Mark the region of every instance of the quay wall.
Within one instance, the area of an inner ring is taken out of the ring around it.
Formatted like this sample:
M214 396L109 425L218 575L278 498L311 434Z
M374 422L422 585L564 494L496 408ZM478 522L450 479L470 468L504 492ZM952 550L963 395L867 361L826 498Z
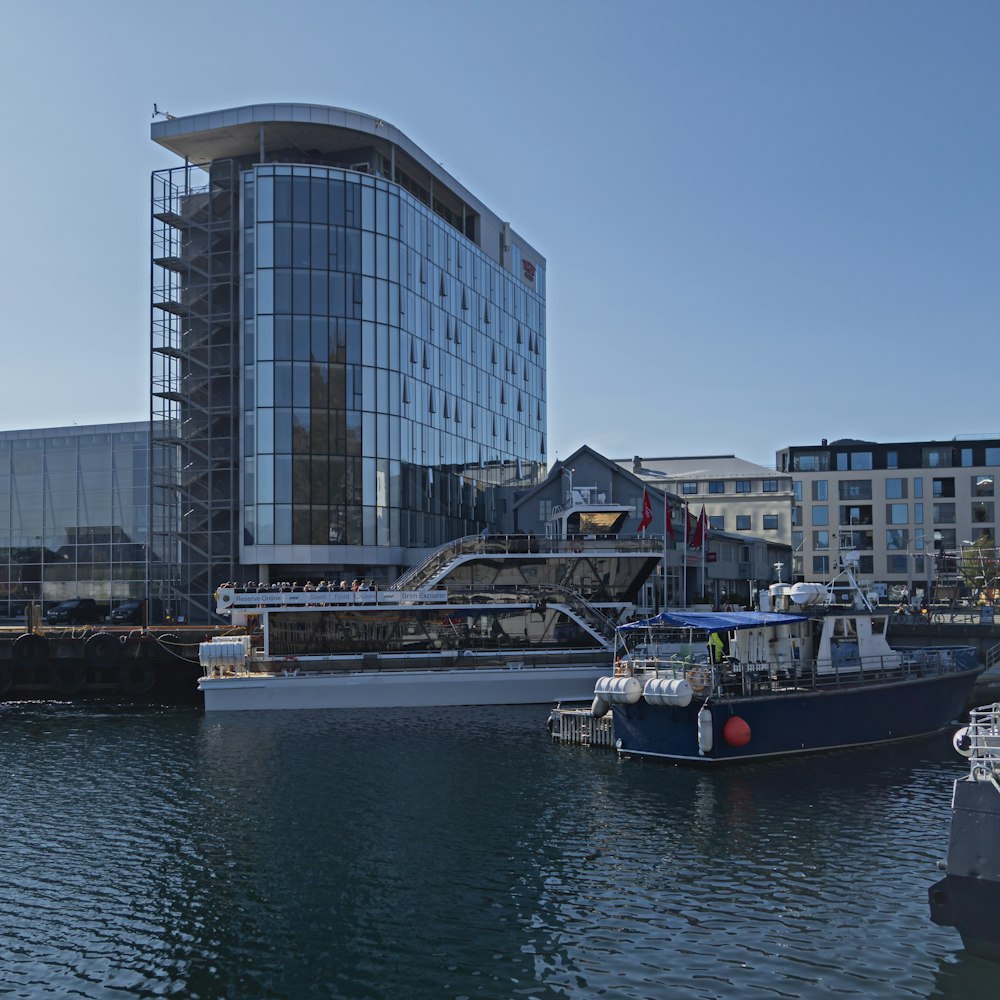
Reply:
M0 628L0 701L53 700L96 700L141 703L198 704L200 699L196 681L202 672L198 662L199 643L230 630L176 626L153 628L99 627L43 628L30 632L21 627Z

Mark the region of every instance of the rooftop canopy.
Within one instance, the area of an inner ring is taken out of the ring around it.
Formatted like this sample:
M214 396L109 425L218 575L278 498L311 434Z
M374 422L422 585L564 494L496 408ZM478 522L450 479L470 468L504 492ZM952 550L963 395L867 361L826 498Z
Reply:
M647 619L618 626L618 632L661 626L699 629L711 632L731 631L795 623L809 620L807 616L768 612L751 611L741 612L703 612L666 611Z

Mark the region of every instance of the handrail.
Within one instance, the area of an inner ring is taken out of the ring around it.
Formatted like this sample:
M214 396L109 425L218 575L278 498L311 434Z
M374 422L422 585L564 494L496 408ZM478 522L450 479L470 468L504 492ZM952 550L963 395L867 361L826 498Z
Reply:
M463 536L438 547L420 563L403 573L388 589L416 589L444 576L442 571L463 556L488 555L496 556L515 555L536 555L543 556L563 553L580 554L605 552L612 550L635 552L662 553L662 539L637 535L633 537L551 539L523 533Z
M988 649L986 653L986 668L989 669L997 664L1000 660L1000 643L997 643Z

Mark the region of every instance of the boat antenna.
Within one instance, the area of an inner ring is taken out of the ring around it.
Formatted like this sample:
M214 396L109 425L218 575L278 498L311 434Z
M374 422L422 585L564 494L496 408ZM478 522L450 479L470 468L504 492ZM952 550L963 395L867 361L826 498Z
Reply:
M777 583L782 583L782 575L783 563L781 562L774 563L774 567L776 574L777 579Z

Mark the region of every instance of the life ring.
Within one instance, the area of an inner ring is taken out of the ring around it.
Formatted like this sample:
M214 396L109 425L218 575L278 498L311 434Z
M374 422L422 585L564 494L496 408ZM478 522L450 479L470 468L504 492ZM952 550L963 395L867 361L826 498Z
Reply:
M48 671L48 677L49 685L59 694L67 696L75 694L82 689L87 679L87 668L85 663L80 660L72 659L57 659L49 664Z
M21 635L14 641L12 649L12 661L15 666L31 666L45 664L48 660L48 642L44 637L33 633L26 633Z
M104 668L114 666L118 663L121 653L121 643L115 635L105 632L101 632L90 636L85 643L84 653L87 663L94 667Z
M119 669L118 680L119 686L122 690L131 695L141 695L146 693L154 686L156 679L156 671L152 662L144 659L135 659L122 662Z
M688 670L686 674L686 678L690 686L693 693L699 694L707 689L709 682L709 677L705 669L699 667L695 667Z

